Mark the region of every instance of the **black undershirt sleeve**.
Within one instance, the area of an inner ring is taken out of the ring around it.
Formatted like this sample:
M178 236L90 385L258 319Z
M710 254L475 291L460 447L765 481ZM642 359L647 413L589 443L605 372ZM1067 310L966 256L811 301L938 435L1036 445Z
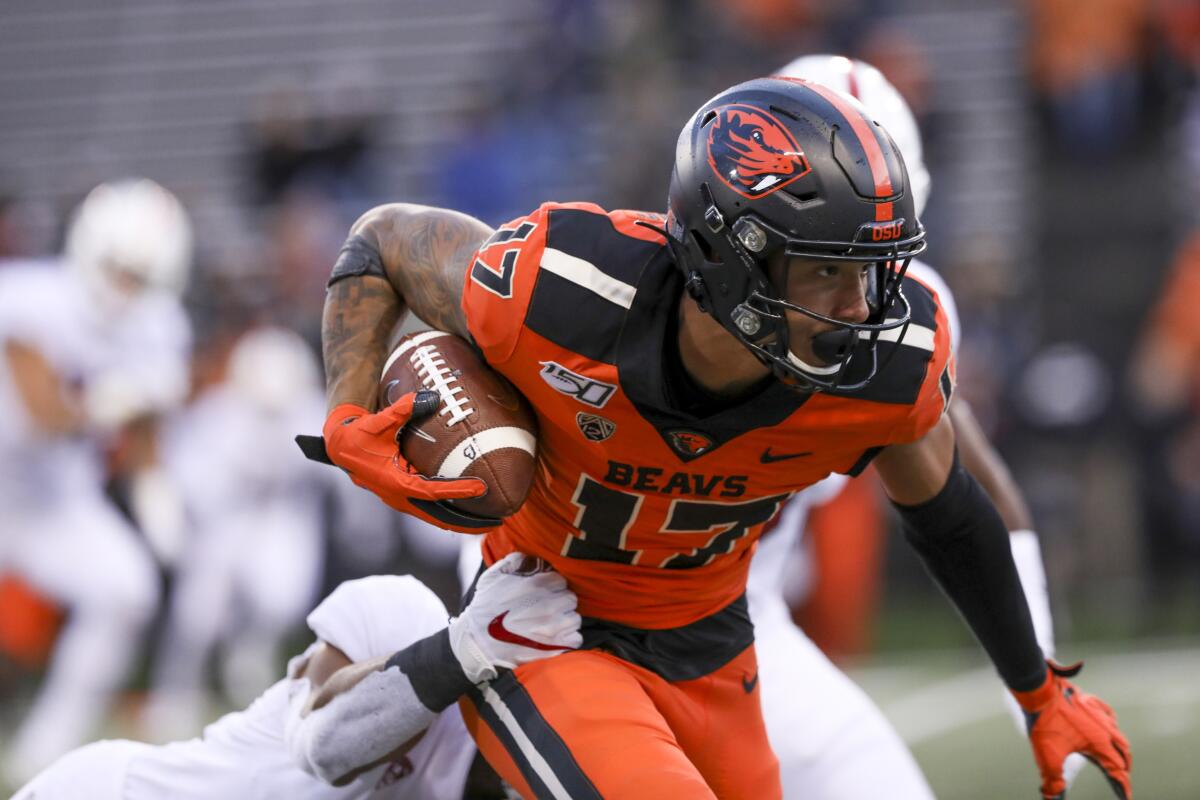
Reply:
M896 506L903 520L906 538L923 560L929 572L948 595L990 657L1008 688L1019 691L1035 690L1045 680L1046 666L1035 638L1031 617L1011 554L1008 533L996 509L975 479L961 465L956 454L946 486L933 498L920 506Z

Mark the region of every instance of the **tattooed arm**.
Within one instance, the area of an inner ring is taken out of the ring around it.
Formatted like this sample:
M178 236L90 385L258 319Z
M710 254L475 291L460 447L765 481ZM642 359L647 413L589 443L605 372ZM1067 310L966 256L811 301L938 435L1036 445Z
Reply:
M327 293L323 314L322 337L329 409L348 402L373 409L377 383L386 355L386 348L393 329L410 310L433 327L465 337L469 336L461 305L462 285L472 254L494 232L482 222L458 212L408 204L389 204L370 210L354 224L350 235L380 263L385 277L363 273L335 279Z

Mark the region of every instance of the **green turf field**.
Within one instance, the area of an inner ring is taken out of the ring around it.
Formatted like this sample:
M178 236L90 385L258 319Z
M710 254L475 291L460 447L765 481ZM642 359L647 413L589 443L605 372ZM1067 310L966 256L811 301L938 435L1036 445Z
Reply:
M1025 742L1017 736L1015 724L1003 707L998 680L975 649L880 656L849 672L875 699L912 748L939 799L946 800L1006 800L1039 798L1037 773ZM1076 681L1085 689L1102 695L1114 708L1133 748L1135 797L1156 800L1197 800L1200 796L1200 638L1068 646L1067 656L1086 659L1086 668ZM1088 765L1067 796L1072 800L1101 800L1114 796L1097 770Z

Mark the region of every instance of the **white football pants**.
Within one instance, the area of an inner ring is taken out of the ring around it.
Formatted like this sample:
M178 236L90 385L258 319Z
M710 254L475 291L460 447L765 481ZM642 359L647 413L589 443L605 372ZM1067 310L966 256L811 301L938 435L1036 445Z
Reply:
M785 800L863 800L870 797L891 800L933 800L934 796L908 748L867 694L835 666L791 620L786 607L780 598L759 599L752 605L763 712L769 739L780 763Z

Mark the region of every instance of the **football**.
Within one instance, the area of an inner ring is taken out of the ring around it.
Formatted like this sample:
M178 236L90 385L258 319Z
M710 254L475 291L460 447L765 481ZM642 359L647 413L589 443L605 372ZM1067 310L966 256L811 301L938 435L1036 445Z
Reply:
M482 497L448 501L461 511L479 517L503 518L516 512L525 500L534 474L537 429L536 416L528 403L505 378L488 366L467 341L453 334L440 331L424 331L408 335L400 341L385 363L379 387L381 409L411 391L430 390L438 394L437 410L421 419L414 419L402 429L399 440L401 453L423 476L448 478L477 477L487 483L488 491Z

